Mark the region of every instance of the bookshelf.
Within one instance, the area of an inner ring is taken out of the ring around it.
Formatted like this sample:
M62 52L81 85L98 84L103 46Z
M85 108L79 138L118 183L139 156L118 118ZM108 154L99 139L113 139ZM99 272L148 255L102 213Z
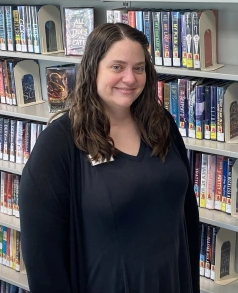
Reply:
M219 9L224 9L224 14L219 15L219 20L221 19L219 26L219 52L220 60L218 60L226 66L214 71L198 71L179 68L161 67L155 66L157 72L163 74L185 75L189 76L198 77L222 79L238 81L238 61L236 49L238 45L238 34L236 31L236 21L238 13L238 0L174 0L151 0L148 2L141 0L131 1L132 6L152 8L172 8L183 8L188 6L192 8L204 8L217 7ZM15 57L29 59L39 60L41 70L42 88L46 88L43 67L61 63L73 63L80 64L82 58L67 56L63 53L47 55L28 53L1 51L0 57ZM95 24L106 22L105 9L121 7L124 2L116 0L110 0L110 2L97 0L91 1L81 1L69 0L66 5L63 0L48 0L44 1L28 0L27 3L32 5L37 4L58 4L62 6L79 6L84 7L93 6L97 8L96 14ZM43 103L35 106L31 106L23 108L14 107L0 104L0 114L12 117L19 118L29 119L41 122L47 122L51 115L48 111L47 103ZM233 144L220 143L215 141L197 140L188 138L184 138L186 147L193 150L238 158L238 144ZM233 218L223 213L199 208L200 221L238 232L238 219ZM26 275L18 273L11 269L0 265L0 279L8 282L27 290L29 290ZM201 278L201 293L234 293L238 291L238 281L226 286L220 286L205 278ZM0 170L10 172L21 175L24 165L4 161L0 161ZM6 215L0 214L0 224L20 231L20 226L19 219ZM22 0L17 0L13 2L18 5L26 3ZM227 50L227 41L231 42L234 49L230 48ZM4 0L0 4L10 4L14 1ZM228 16L230 16L227 23L223 20ZM43 99L46 100L45 92L43 89ZM228 31L232 26L233 30Z

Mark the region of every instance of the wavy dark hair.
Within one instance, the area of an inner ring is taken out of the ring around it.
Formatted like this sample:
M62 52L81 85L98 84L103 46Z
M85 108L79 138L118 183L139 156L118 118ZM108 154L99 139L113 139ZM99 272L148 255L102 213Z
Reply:
M151 61L151 57L148 51L149 45L147 38L142 32L123 23L106 23L94 29L87 39L85 50L77 75L75 92L72 97L72 102L69 113L70 118L72 123L73 135L76 146L80 149L91 155L94 160L101 158L109 161L112 155L115 156L118 152L115 147L113 139L110 136L110 122L104 108L103 103L97 92L97 87L96 83L98 66L100 62L114 43L124 39L128 39L139 43L143 49L145 57L146 84L140 96L135 100L131 106L131 112L141 134L142 138L147 145L152 148L152 156L158 156L164 160L170 146L169 131L170 127L168 118L163 107L158 104L157 91L157 74Z

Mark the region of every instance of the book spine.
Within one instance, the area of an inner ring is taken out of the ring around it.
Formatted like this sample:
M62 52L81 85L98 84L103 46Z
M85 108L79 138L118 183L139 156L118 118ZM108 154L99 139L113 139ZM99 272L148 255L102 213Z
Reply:
M206 238L207 226L205 224L201 223L200 230L201 230L200 234L201 234L200 240L201 238L200 253L200 276L204 276L205 274L205 265L206 249Z
M122 12L119 10L115 10L113 11L114 13L114 23L122 23Z
M11 216L13 215L12 202L13 180L13 174L9 173L7 175L7 214Z
M143 22L143 15L142 11L135 11L136 23L136 29L142 32L144 31Z
M210 155L209 153L208 158L208 168L207 185L207 189L206 208L209 209L214 209L215 207L215 182L216 160L216 156L214 155Z
M13 253L12 257L13 259L12 261L13 263L12 267L15 271L16 265L16 230L13 230Z
M28 122L25 124L24 139L24 158L23 163L25 164L28 160L31 150L30 148L31 144L31 124L32 123Z
M34 52L34 48L33 43L34 43L33 36L33 30L32 19L31 6L26 6L26 19L27 35L27 40L28 52Z
M20 181L20 177L21 176L17 175L15 177L15 215L18 219L20 217L19 210L19 189Z
M17 52L21 52L22 51L21 42L20 24L19 19L19 13L16 5L13 9L13 21L15 36L16 50Z
M228 167L227 184L227 190L226 207L226 212L227 214L231 214L231 200L232 202L231 193L231 188L232 172L232 168L234 164L235 161L234 158L228 158Z
M16 231L16 266L15 270L19 272L20 272L20 232L18 231Z
M4 81L4 75L3 71L4 71L3 65L3 61L0 60L0 91L1 99L1 103L4 104L6 103L5 86Z
M154 39L154 49L155 61L155 65L161 66L162 64L163 66L162 57L162 41L161 26L161 22L160 18L161 16L161 12L152 12L153 25Z
M16 121L15 119L11 119L10 122L10 161L12 162L16 162Z
M168 83L164 83L164 108L168 111L170 111L170 84Z
M6 265L7 251L7 227L3 226L3 265L7 266Z
M154 62L153 42L153 38L152 25L152 12L150 11L145 11L143 12L144 26L144 33L148 39L149 45L148 51L149 51Z
M41 53L40 41L39 30L38 17L38 13L39 7L35 6L31 6L32 23L33 39L34 49L34 53Z
M5 64L6 68L8 77L7 75L8 80L7 78L8 86L8 103L9 105L13 105L12 89L12 76L9 65L10 61L11 60L6 60L6 66Z
M185 16L186 30L186 40L187 64L187 68L189 69L193 69L193 54L192 50L193 46L192 35L192 23L191 12L185 12Z
M205 277L210 278L211 272L211 266L212 250L212 226L208 225L207 228L207 238L206 251L206 255L205 272Z
M30 136L31 140L30 147L30 151L31 153L36 142L37 136L37 124L35 123L31 123L31 132Z
M216 159L217 160L216 177L216 181L215 198L215 209L217 210L221 210L222 204L222 198L223 180L223 165L224 157L219 155L218 155Z
M10 93L9 82L9 78L7 64L7 60L5 60L2 62L3 68L3 78L5 91L6 103L9 104L10 104L11 95Z
M205 93L204 86L196 86L196 105L195 103L196 111L195 109L196 117L196 139L203 139L203 131L204 113L204 99Z
M107 19L107 23L114 23L114 13L112 9L107 9L109 10L106 10Z
M7 210L8 194L8 173L5 173L4 180L4 206L3 213L6 214L7 214Z
M16 137L16 163L18 163L22 164L23 162L23 121L19 120L17 120L17 124Z
M172 42L173 60L173 66L177 67L181 67L181 32L181 16L180 12L171 12L172 24Z
M20 33L21 39L21 48L22 52L26 52L28 51L27 44L27 34L26 17L26 6L18 6L19 18Z
M183 12L181 15L181 37L182 53L182 67L187 68L187 48L186 31L186 25L185 16Z
M217 107L217 87L213 86L211 86L211 140L217 140Z
M179 127L179 119L178 115L179 111L178 106L179 105L178 100L178 83L176 82L170 82L170 112L173 117L175 121L177 126Z
M207 187L207 183L208 165L208 155L206 154L202 154L201 172L201 178L200 195L200 207L206 207L206 200L207 196L206 195Z
M122 15L122 23L127 24L129 23L128 17L128 13L127 12L123 12Z
M9 60L8 63L8 69L10 76L9 75L10 82L12 101L12 105L15 105L16 107L17 103L16 90L15 84L14 71L14 61Z
M222 192L222 196L221 211L226 212L226 208L227 194L227 189L228 173L228 159L226 158L224 158L223 163L223 179Z
M166 11L162 11L161 14L162 31L162 35L163 53L163 62L164 66L168 66L171 67L172 65L172 32L170 12Z
M187 80L185 79L178 79L178 91L179 109L179 113L178 117L179 121L179 128L180 134L184 137L188 136L188 109L187 90L186 88L187 84Z
M211 138L211 101L210 86L205 86L205 99L204 108L205 106L204 115L204 138L208 140L212 139Z
M224 99L225 89L222 87L217 87L217 140L223 142L225 141L224 124Z
M0 117L0 159L3 159L3 152L4 138L3 140L4 134L4 118L2 117Z
M158 94L158 102L160 102L162 106L163 104L164 106L164 81L159 81L157 82Z
M199 27L199 13L197 12L193 12L191 13L192 23L192 36L193 42L192 40L193 52L193 61L194 69L199 69L201 68L200 61L200 44Z
M5 185L5 179L6 173L3 171L1 171L1 211L0 209L1 213L4 213L4 199L5 189L4 191Z
M13 230L11 227L10 232L10 268L13 268Z
M6 22L7 36L7 45L8 51L15 51L15 38L14 34L13 17L13 11L12 6L8 5L6 6L5 7Z
M3 262L3 254L2 250L3 244L3 227L4 226L0 225L0 264L4 263Z
M136 28L136 22L135 11L133 10L129 10L128 13L128 22L131 27Z
M201 157L202 157L201 153L196 153L195 156L195 162L194 179L194 190L197 201L198 207L200 204L199 200L200 194L200 188L201 172Z
M197 82L188 80L187 84L187 88L188 106L188 136L191 138L195 138L196 134L196 117L195 113L196 97L196 83Z
M0 8L0 50L4 51L7 50L7 43L6 26L5 9L3 5L1 5Z
M6 118L4 118L4 122L3 129L4 127L3 143L3 160L4 160L8 161L9 159L9 136L10 130L9 132L10 126L9 127L10 119Z

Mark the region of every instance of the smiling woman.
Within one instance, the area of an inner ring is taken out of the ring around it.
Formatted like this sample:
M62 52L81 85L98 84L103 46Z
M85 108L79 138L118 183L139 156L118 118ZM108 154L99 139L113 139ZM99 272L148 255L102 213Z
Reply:
M199 293L199 224L197 204L192 185L188 161L184 144L173 118L164 108L157 103L157 88L156 73L148 50L148 41L143 33L125 24L105 24L95 29L88 38L78 75L70 109L62 116L52 122L39 137L24 169L21 179L19 199L21 222L21 235L22 247L31 293L133 293ZM43 237L47 239L47 246L41 244Z

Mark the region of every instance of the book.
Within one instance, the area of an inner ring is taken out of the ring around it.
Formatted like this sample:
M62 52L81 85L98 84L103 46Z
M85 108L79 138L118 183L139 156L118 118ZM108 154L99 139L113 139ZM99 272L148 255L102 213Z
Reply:
M200 242L201 240L200 247L200 276L204 276L205 274L205 267L206 255L206 251L207 233L207 226L203 223L201 223L200 226Z
M200 190L201 172L201 157L202 157L201 153L197 152L196 151L195 157L195 161L194 178L194 190L197 201L198 206L200 206Z
M34 53L41 53L40 41L39 30L38 15L38 11L40 7L35 5L34 6L30 6L32 19L32 27L33 43Z
M153 32L152 15L152 11L145 10L144 12L143 10L143 23L144 33L146 36L149 43L149 47L148 50L150 53L153 61L154 59L153 41L154 35L153 37Z
M65 55L83 55L85 48L87 38L94 28L94 8L64 8L65 35Z
M6 25L7 44L7 46L8 51L15 51L15 43L14 28L13 11L13 7L9 5L6 5L5 7Z
M187 62L187 68L189 69L193 69L193 47L192 30L192 21L191 12L186 12L184 13L186 28L186 55L187 59L186 64Z
M202 154L201 169L201 178L200 183L201 181L200 188L200 207L206 207L207 189L207 184L208 166L208 154Z
M180 133L183 137L187 137L188 135L188 108L187 89L187 79L178 79L178 98L179 106L178 104L179 112L179 129Z
M216 156L214 155L209 154L208 157L208 165L207 174L208 172L207 181L207 189L206 208L208 209L214 209L215 207L215 182L216 176L215 178L216 168Z
M169 66L169 67L173 65L172 62L172 31L171 16L170 11L162 11L161 14L161 18L162 34L162 38L163 50L162 48L163 54L163 65L165 66Z
M74 89L75 85L76 76L75 67L60 67L54 66L56 67L50 67L46 68L47 89L49 106L49 111L52 113L56 112L65 108L67 104L66 105L67 100L70 96Z
M215 197L215 209L217 210L221 210L222 205L223 181L223 165L224 157L219 155L217 155L216 160L216 180Z
M161 13L160 11L154 12L156 11L152 12L153 31L154 37L153 43L154 47L154 64L157 65L163 65L162 54L162 39L161 20Z
M19 24L21 40L21 48L22 52L26 52L28 51L27 40L27 34L26 17L26 6L22 5L17 7L18 8L19 18Z
M173 60L173 66L177 67L181 67L181 44L181 12L179 11L173 11L171 12L172 24L172 42Z
M13 9L13 23L14 29L15 41L16 51L18 51L18 52L22 50L21 41L20 23L19 20L19 14L17 6L14 6Z
M33 28L33 24L32 20L33 16L31 10L31 6L26 6L26 21L27 37L27 44L28 52L34 53L34 45Z
M0 50L4 50L3 51L7 50L7 36L6 31L7 33L6 26L5 9L3 5L0 5Z
M193 63L194 69L199 69L201 68L200 61L200 44L199 25L199 12L195 11L196 12L191 12L192 28L192 47L193 59Z

